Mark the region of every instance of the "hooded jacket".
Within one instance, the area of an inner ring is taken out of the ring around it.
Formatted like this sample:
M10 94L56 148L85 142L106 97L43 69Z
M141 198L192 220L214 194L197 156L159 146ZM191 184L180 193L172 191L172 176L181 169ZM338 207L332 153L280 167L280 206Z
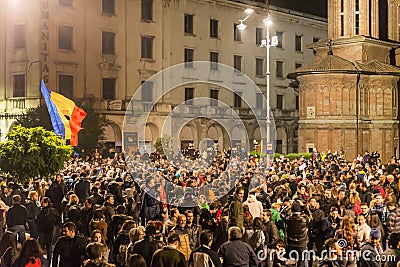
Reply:
M250 214L251 214L253 218L257 217L261 218L261 214L263 210L263 206L261 202L257 200L255 195L249 195L247 199L243 204L248 206Z

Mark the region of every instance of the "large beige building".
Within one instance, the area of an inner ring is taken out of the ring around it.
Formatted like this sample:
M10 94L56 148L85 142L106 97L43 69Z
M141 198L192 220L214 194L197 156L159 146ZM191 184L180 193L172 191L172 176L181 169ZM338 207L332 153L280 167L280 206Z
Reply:
M140 89L139 111L148 111L147 103L152 101L160 90L151 83L141 84L158 72L180 63L186 63L185 67L190 70L192 61L209 61L221 63L233 67L246 75L266 94L266 47L259 47L265 37L266 31L263 20L267 15L268 8L263 1L193 0L101 0L2 0L0 4L0 95L0 118L1 140L13 125L16 117L26 109L40 104L40 79L44 80L48 88L59 92L68 97L85 101L98 111L104 113L113 122L106 130L106 142L117 147L122 147L124 132L123 126L125 112L133 95L137 95ZM270 6L269 14L274 23L269 28L270 34L279 36L278 46L270 48L270 106L273 111L276 129L276 151L287 153L297 149L298 93L290 87L286 75L297 68L314 60L314 51L306 48L307 44L326 39L328 26L325 18L277 7ZM163 123L173 109L186 100L186 105L196 105L189 100L200 97L216 99L225 104L224 108L234 110L239 114L248 135L248 140L235 140L243 145L247 143L252 146L263 142L258 124L254 122L251 107L242 101L240 96L246 95L246 85L236 92L234 88L222 88L216 84L198 83L186 83L158 99L150 119L146 122L145 143L152 144L162 133ZM177 146L197 145L205 138L210 138L225 147L229 145L230 131L217 122L217 118L199 118L188 122L175 137ZM238 31L236 25L247 16L243 11L250 3L256 11L246 19L247 30ZM213 117L221 110L221 103L213 104L211 99L208 109ZM255 104L255 108L261 112L267 106ZM218 80L218 70L214 78Z

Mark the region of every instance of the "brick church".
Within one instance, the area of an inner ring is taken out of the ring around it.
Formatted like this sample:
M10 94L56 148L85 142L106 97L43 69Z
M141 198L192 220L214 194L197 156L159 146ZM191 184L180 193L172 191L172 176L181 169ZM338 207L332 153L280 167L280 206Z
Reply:
M348 160L352 160L359 154L363 154L367 151L378 151L381 155L382 163L386 163L394 155L399 159L399 95L400 63L400 2L388 0L328 0L328 41L323 41L310 45L317 55L317 61L303 66L287 76L297 81L299 93L299 109L298 150L303 151L311 150L315 148L319 151L336 151L343 150Z

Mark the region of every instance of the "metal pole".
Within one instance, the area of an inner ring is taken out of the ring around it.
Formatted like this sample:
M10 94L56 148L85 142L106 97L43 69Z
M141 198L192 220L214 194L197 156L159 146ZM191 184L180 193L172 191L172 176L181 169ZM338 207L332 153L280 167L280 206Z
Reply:
M269 24L268 19L269 21L269 14L265 23L266 29L266 92L267 108L266 106L267 112L267 141L267 146L271 143L270 137L270 50L270 43L269 28ZM269 164L270 157L268 153L267 154L267 163Z

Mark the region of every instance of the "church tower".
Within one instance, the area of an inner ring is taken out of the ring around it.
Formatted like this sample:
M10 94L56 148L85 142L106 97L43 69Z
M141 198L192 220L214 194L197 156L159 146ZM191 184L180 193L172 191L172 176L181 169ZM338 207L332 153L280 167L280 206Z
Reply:
M366 151L378 151L381 155L382 162L386 163L393 155L399 156L399 113L398 108L400 69L396 65L397 49L400 45L399 40L399 18L400 8L397 0L328 0L328 39L308 46L317 52L317 61L299 68L287 76L292 79L296 79L299 87L299 122L298 137L299 151L305 151L315 148L320 151L331 150L335 151L344 150L348 160L354 159L358 154L362 154Z

